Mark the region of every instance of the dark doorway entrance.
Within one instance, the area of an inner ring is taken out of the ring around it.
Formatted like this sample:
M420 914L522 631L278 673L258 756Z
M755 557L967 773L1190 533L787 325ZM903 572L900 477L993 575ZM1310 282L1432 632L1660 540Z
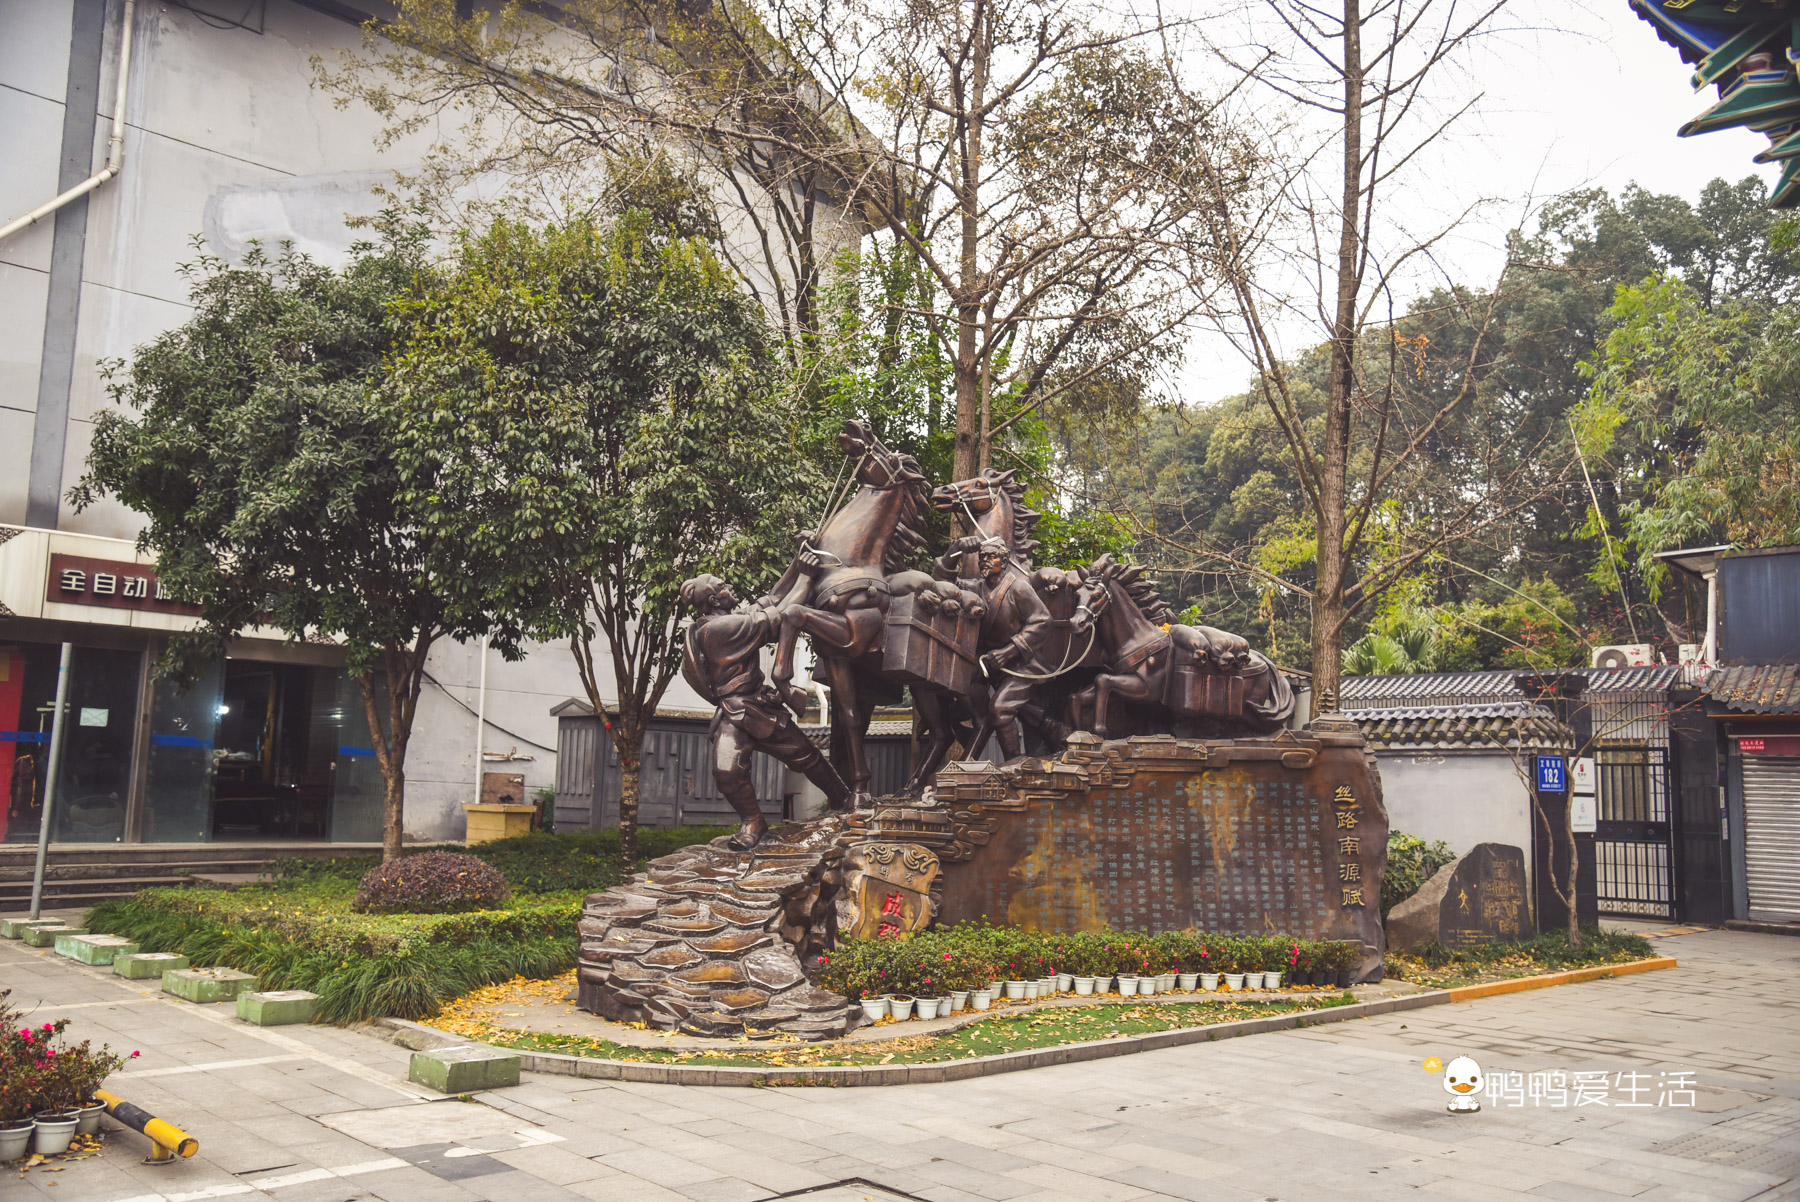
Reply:
M1635 744L1597 747L1598 809L1595 837L1598 907L1603 914L1674 918L1675 892L1667 749L1659 745Z
M337 753L336 706L336 672L332 669L237 659L224 663L215 736L212 836L216 839L284 837L323 839L329 834L333 759Z

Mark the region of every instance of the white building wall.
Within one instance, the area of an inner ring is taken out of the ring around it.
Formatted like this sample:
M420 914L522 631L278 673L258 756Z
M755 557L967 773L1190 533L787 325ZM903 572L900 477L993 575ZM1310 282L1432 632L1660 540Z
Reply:
M1490 751L1473 752L1377 749L1376 756L1391 829L1432 841L1443 841L1461 856L1483 841L1518 846L1525 854L1528 876L1531 870L1532 824L1530 796L1509 755Z

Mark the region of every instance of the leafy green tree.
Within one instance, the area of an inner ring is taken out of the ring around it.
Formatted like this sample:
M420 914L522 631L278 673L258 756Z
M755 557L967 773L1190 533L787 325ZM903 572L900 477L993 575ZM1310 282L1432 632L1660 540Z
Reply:
M646 729L679 666L682 650L679 584L702 570L733 578L746 596L756 596L787 562L822 488L799 445L800 423L775 363L763 313L724 270L704 238L676 236L644 210L632 209L608 221L584 219L538 229L506 220L462 241L442 281L412 306L413 335L393 356L382 394L396 414L401 500L418 509L431 535L465 548L469 567L449 588L460 597L500 597L536 638L569 640L591 705L604 716L622 765L621 855L635 858L641 752Z
M466 548L424 525L410 506L392 453L393 417L377 395L383 362L407 329L393 302L431 287L433 279L417 238L395 234L378 246L363 246L343 271L331 270L289 250L272 259L255 250L241 269L205 254L189 269L193 316L137 351L132 362L107 365L111 394L122 406L98 416L86 473L70 494L78 509L113 496L148 519L138 544L157 555L159 577L175 595L203 607L198 629L172 635L161 669L177 678L192 678L249 627L272 626L294 640L341 639L362 698L384 784L383 858L396 859L402 844L406 755L429 650L440 639L491 635L502 651L516 651L518 627L475 589L447 586L467 576Z
M1606 340L1589 402L1581 411L1582 427L1596 455L1612 455L1619 463L1619 476L1636 477L1620 508L1626 542L1637 554L1635 568L1655 588L1662 584L1664 571L1654 553L1685 544L1730 542L1759 547L1800 542L1800 321L1791 307L1727 302L1708 308L1701 288L1667 275L1620 291L1612 313L1619 323Z

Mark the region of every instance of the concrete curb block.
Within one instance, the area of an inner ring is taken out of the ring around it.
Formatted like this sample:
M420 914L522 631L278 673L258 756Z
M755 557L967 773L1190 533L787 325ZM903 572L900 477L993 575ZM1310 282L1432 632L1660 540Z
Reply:
M710 1066L611 1060L552 1053L518 1051L523 1071L600 1080L703 1086L822 1086L853 1087L950 1082L1069 1063L1076 1063L1266 1032L1347 1020L1441 1004L1450 1000L1446 991L1428 991L1389 999L1253 1019L923 1065L873 1065L811 1068L779 1068ZM396 1019L380 1019L376 1024L393 1033L394 1041L406 1047L468 1042L427 1026Z
M1644 972L1675 968L1679 964L1674 957L1659 957L1614 965L1603 965L1529 977L1511 979L1455 988L1446 991L1450 1001L1459 1002L1485 997Z
M1676 967L1674 958L1658 958L1444 990L1435 990L1323 1009L924 1065L873 1065L811 1068L728 1067L611 1060L542 1052L518 1051L521 1069L528 1072L602 1080L698 1086L816 1086L857 1087L951 1082L1057 1065L1091 1061L1273 1031L1290 1030L1514 992ZM398 1045L421 1051L470 1042L426 1025L386 1017L375 1022Z

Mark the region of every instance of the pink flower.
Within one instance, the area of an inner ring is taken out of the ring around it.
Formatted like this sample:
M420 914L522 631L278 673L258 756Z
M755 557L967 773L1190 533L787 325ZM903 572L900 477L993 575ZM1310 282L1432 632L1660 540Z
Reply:
M134 1049L130 1054L130 1058L134 1058L139 1056L140 1052Z
M944 960L949 960L952 958L952 954L947 951L943 955Z

